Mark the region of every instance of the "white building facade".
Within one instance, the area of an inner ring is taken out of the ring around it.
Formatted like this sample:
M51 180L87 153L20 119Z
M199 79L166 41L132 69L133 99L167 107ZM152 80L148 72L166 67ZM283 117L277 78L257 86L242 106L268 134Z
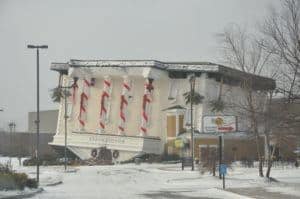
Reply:
M249 124L232 108L219 113L212 113L209 101L218 99L221 89L224 102L237 101L244 96L244 91L240 84L242 76L255 78L255 87L258 91L274 89L275 85L274 81L268 78L250 75L237 70L213 63L195 62L163 62L152 60L71 60L67 63L51 63L51 69L63 74L62 86L68 86L71 95L67 98L67 137L68 149L81 159L88 159L100 153L99 149L104 147L112 152L113 158L119 161L127 160L140 153L161 154L165 153L165 144L170 140L185 132L190 122L190 111L189 106L185 101L183 94L190 91L190 84L189 77L195 75L195 91L204 97L203 102L194 108L194 124L196 132L203 133L203 116L220 114L221 115L232 115L237 117L238 131L246 132ZM65 125L64 121L65 113L64 101L62 100L59 106L59 111L57 129L52 145L56 147L64 147Z

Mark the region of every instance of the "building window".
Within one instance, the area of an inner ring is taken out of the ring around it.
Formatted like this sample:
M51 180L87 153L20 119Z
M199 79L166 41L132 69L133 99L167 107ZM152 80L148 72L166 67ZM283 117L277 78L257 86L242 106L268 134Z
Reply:
M184 121L185 127L186 127L190 128L191 124L191 109L186 109L184 117Z
M173 103L175 102L178 94L178 90L177 81L175 81L172 79L171 79L169 87L168 100L169 100Z

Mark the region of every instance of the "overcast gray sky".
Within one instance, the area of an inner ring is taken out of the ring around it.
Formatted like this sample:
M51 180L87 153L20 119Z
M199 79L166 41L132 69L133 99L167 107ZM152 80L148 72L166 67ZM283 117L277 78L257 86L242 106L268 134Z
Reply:
M270 4L278 2L274 0L133 0L101 0L94 1L84 0L80 1L46 0L0 0L0 59L1 79L0 90L1 94L0 101L0 108L4 107L5 111L0 113L0 128L7 128L8 121L15 121L17 125L17 130L27 130L27 115L29 111L34 111L36 106L35 58L35 51L26 49L26 44L49 44L49 49L40 51L41 82L41 110L55 109L59 106L51 102L49 90L57 85L57 74L49 70L50 62L65 62L72 58L79 59L154 59L164 61L205 61L218 62L219 58L217 51L218 45L215 38L215 34L222 31L225 26L230 23L245 24L250 27L265 15Z

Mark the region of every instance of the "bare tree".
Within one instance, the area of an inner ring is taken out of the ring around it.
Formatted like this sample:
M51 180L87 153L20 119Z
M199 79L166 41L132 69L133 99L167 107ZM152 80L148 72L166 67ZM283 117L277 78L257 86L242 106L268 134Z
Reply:
M294 130L295 125L300 125L292 118L296 117L294 115L283 99L273 99L273 92L269 92L268 95L266 110L262 115L262 120L264 123L263 128L264 126L263 132L266 138L267 150L266 158L267 162L267 166L266 177L270 178L271 169L275 160L275 154L276 148L280 148L284 144L289 147L291 137L295 131ZM272 140L272 145L271 143Z
M231 25L225 29L223 33L218 35L222 42L224 59L227 64L244 72L252 74L253 75L243 75L240 87L241 86L243 88L244 94L241 99L230 102L230 107L231 107L241 113L238 115L244 115L249 122L249 130L253 135L255 137L257 154L259 162L259 176L263 177L263 151L260 145L261 132L259 132L261 116L265 109L267 93L265 88L258 89L254 87L256 75L263 75L271 77L276 74L275 70L271 70L269 63L269 59L272 54L263 50L262 40L256 38L245 30L241 29L238 25Z
M270 54L270 60L273 64L278 65L277 90L283 97L280 104L276 105L277 109L272 108L272 99L271 97L268 103L269 109L265 114L265 120L267 124L265 129L268 143L268 158L267 156L268 166L266 175L269 179L274 158L275 146L279 147L281 143L285 141L288 136L295 133L295 125L299 125L297 120L297 114L291 112L290 108L297 98L299 99L300 84L299 80L300 60L300 0L282 0L282 10L271 9L269 15L260 26L260 30L262 34L262 40L261 44L262 48L265 52ZM276 141L272 151L270 151L270 135ZM284 129L283 133L273 132L274 128Z
M277 81L278 87L278 91L282 93L286 98L288 103L294 102L294 99L298 98L300 82L299 81L300 59L300 0L282 0L282 9L279 11L273 8L270 10L270 14L260 26L260 30L263 35L263 42L261 43L264 50L272 55L272 60L274 64L280 65L279 69L281 74Z

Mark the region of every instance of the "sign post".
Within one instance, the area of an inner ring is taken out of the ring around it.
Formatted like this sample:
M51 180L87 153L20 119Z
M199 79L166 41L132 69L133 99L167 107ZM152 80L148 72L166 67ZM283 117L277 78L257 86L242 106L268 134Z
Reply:
M222 174L223 184L223 189L225 189L225 176L227 173L227 165L225 164L220 164L219 168L220 172L221 176Z
M237 130L237 117L232 115L207 115L202 118L202 132L206 133L210 133L217 134L219 139L219 165L222 165L224 157L223 156L223 150L225 142L224 141L224 133L236 132ZM222 179L222 175L219 171L219 178Z
M222 138L223 137L219 136L219 165L222 165ZM222 179L222 175L220 170L221 170L219 167L219 179Z

